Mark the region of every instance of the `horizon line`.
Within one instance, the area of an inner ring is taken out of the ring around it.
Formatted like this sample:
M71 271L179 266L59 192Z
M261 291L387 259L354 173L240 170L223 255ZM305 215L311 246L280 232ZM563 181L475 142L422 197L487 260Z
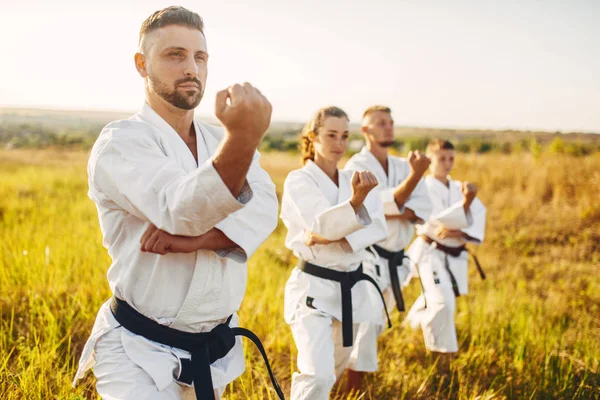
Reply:
M477 131L504 132L520 132L543 133L554 134L558 133L563 134L591 134L600 135L600 131L588 130L589 129L579 130L543 129L531 128L517 128L508 126L501 128L462 126L460 127L454 126L434 126L407 124L408 125L397 124L395 128L414 128L419 129L442 130ZM68 112L73 113L82 112L86 112L104 114L126 114L133 115L139 111L119 109L83 108L78 109L46 106L34 106L2 105L0 104L0 110L31 111ZM271 123L282 124L287 124L304 125L307 123L291 120L272 120ZM208 119L216 122L220 122L214 115L197 113L194 117L201 119ZM361 124L358 122L350 122L350 125L356 125Z

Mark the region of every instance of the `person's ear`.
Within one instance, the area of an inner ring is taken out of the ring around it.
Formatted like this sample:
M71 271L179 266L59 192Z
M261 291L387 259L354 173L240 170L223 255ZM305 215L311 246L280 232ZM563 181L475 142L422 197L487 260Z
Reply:
M134 57L134 60L136 68L141 77L145 78L148 76L147 69L146 61L146 57L144 54L140 53L136 53Z

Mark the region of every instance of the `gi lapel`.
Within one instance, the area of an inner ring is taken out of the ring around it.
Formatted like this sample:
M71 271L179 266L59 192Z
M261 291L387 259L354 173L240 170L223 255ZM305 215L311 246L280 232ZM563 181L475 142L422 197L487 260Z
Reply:
M369 170L375 174L382 189L389 187L389 178L380 162L376 158L365 146L361 152L367 160L369 166ZM388 171L393 167L391 163L390 157L388 155Z
M185 299L171 327L176 328L187 325L187 321L194 321L197 313L197 305L200 300L198 297L204 290L206 283L206 276L207 272L203 269L207 267L202 264L202 259L196 258L194 273ZM219 144L218 139L212 135L210 131L200 122L194 121L196 133L198 160L198 165L201 165L212 157Z
M167 156L175 158L178 163L186 172L190 172L197 168L193 155L183 140L175 130L161 117L146 103L145 104L140 113L143 119L154 127L160 134L166 144L173 150L174 154L166 154Z

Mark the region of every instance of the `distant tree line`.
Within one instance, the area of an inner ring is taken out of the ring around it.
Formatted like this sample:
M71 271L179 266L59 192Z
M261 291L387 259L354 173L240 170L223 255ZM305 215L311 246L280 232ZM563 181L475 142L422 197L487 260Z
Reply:
M452 141L458 152L482 154L489 153L500 153L509 154L517 152L528 152L536 156L543 152L554 154L565 154L575 156L584 156L600 151L600 136L595 140L583 141L579 139L571 140L566 140L567 135L554 134L543 140L534 135L528 136L523 132L523 138L506 142L498 137L481 137L465 135L452 135L448 137L440 136ZM104 124L90 124L83 127L76 127L68 126L58 127L48 126L41 123L6 123L0 123L0 147L9 148L31 148L64 147L87 150L91 148ZM279 129L275 127L270 129L261 144L260 150L264 152L275 151L295 152L298 148L299 130L291 129ZM419 150L424 151L430 138L422 136L403 136L397 140L394 147L400 154L412 150ZM349 153L358 152L362 146L362 135L355 131L350 138Z
M504 141L497 139L470 137L463 136L458 138L450 138L458 152L479 154L492 153L498 153L507 154L525 152L532 153L535 157L543 151L553 154L565 154L575 156L584 156L600 151L600 140L587 142L579 141L566 141L560 137L556 137L551 141L545 143L534 136L526 137L516 141ZM286 135L266 136L263 140L260 150L264 152L273 151L285 151L290 152L297 151L299 143L297 135L293 137ZM404 137L398 139L393 147L398 152L405 153L411 150L419 150L424 152L430 139L426 137ZM349 153L359 152L364 142L360 135L355 134L350 137Z
M0 125L0 146L7 148L34 148L57 147L66 147L88 149L92 146L102 128L102 125L83 128L71 128L67 127L59 128L54 128L40 124L30 123L22 123L20 124L4 124Z

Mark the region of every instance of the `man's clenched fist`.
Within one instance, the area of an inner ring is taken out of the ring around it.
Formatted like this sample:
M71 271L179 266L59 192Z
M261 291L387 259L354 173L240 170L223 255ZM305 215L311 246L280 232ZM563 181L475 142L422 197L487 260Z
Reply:
M430 159L419 151L410 151L407 158L411 169L417 176L421 177L426 171L431 163Z
M271 104L261 92L250 84L246 82L241 85L236 84L228 88L217 93L215 105L215 114L224 126L231 137L241 141L248 141L258 146L259 143L270 124L272 109Z

